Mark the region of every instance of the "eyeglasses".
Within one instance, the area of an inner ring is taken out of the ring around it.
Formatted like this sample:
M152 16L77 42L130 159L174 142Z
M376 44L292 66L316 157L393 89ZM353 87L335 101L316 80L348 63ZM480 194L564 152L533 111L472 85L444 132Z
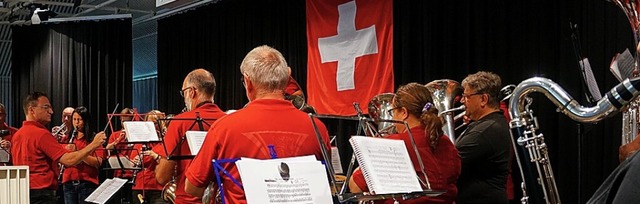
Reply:
M394 110L402 108L403 107L396 107L392 108L388 110L387 109L387 113L389 116L393 116L394 114L393 115Z
M184 97L184 93L186 90L194 88L195 87L190 86L192 87L188 87L181 90L179 92L182 97Z
M485 93L476 92L478 93L466 94L462 94L462 98L467 99L472 96L477 95L483 94Z
M240 79L244 87L245 85L246 87L246 83L244 77L241 77Z
M52 109L51 105L44 105L40 106L34 106L36 107L43 108L41 109L47 110Z

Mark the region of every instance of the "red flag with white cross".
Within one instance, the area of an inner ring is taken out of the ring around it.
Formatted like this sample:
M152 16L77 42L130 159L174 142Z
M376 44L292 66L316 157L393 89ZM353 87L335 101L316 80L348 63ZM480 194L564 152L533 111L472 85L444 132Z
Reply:
M361 109L366 113L368 102L376 95L382 93L393 92L393 8L392 0L358 0L354 1L342 0L306 0L306 6L308 50L308 66L307 83L308 103L315 108L318 114L343 115L355 115L354 102L359 103Z

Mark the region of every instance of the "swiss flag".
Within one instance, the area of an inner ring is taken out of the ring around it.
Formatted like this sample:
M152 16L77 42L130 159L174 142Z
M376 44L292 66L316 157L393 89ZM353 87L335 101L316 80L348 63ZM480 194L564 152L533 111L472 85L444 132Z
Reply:
M340 0L306 0L308 52L308 73L307 80L308 103L314 107L319 114L342 115L356 115L353 102L359 102L361 110L367 112L367 105L372 98L380 93L393 92L393 23L392 0L358 0L354 1Z

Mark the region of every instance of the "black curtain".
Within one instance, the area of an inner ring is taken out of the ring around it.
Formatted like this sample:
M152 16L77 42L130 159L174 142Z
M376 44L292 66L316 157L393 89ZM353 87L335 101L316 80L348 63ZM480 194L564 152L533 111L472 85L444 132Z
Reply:
M73 107L86 106L92 114L91 121L95 130L101 131L107 123L107 114L112 112L116 105L120 104L119 110L124 106L131 107L132 69L131 18L122 19L94 21L71 22L25 26L13 26L12 61L12 68L13 102L20 105L14 106L13 111L20 114L15 114L14 124L20 124L25 118L22 108L22 101L29 92L38 91L47 93L54 109L52 120L49 126L61 124L61 112L63 108L69 106Z
M577 25L581 53L590 60L600 90L603 94L619 82L608 71L611 58L615 53L634 48L629 22L618 7L602 0L533 1L443 1L397 0L394 4L394 67L396 87L411 82L427 83L433 80L447 78L460 81L467 75L482 70L495 72L503 78L503 85L516 84L535 75L554 80L583 105L590 106L583 94L586 90L582 82L571 36L570 22ZM215 100L224 110L241 108L247 102L240 80L239 64L246 53L257 45L267 44L281 51L293 69L293 75L306 89L306 32L304 0L270 0L260 1L237 0L219 2L161 20L158 25L158 72L159 108L168 112L178 112L184 104L177 92L186 73L197 67L204 67L215 75L219 85ZM556 112L557 107L540 94L532 94L535 104L531 106L538 118L541 133L545 134L561 197L566 202L584 203L617 165L617 151L620 144L621 120L619 115L594 124L580 124ZM338 132L342 128L352 128L351 124L329 122L329 128Z

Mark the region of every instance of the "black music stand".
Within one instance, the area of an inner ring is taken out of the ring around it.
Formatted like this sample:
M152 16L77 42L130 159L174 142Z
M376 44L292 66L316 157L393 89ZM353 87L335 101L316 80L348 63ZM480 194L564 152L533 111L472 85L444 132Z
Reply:
M162 134L161 141L163 144L164 150L168 160L180 160L193 159L196 155L175 155L177 150L179 149L186 140L186 132L185 135L181 135L179 141L175 147L169 152L166 147L166 144L164 140L164 134ZM187 130L192 130L197 123L199 131L205 131L204 124L210 127L211 125L206 120L214 121L218 119L210 118L201 118L199 112L195 112L196 118L172 118L158 119L161 120L167 120L170 127L170 122L174 120L179 120L194 121Z

